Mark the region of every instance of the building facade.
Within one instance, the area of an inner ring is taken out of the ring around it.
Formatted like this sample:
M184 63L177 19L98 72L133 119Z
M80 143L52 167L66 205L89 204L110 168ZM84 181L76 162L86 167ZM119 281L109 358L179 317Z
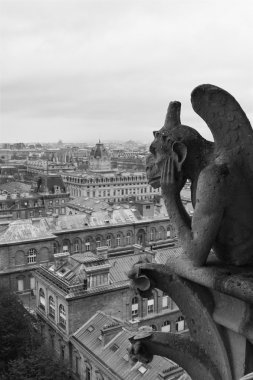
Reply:
M107 246L97 250L96 254L88 253L69 255L68 253L54 254L54 264L40 266L34 275L36 279L36 311L41 321L43 334L48 343L60 357L65 359L74 368L77 361L73 356L73 345L71 341L71 337L100 310L107 314L120 320L127 321L129 328L134 331L143 326L147 326L152 330L160 331L185 332L187 328L185 324L184 318L175 303L165 294L158 290L154 290L148 299L143 299L136 294L131 285L127 275L133 264L137 263L142 256L153 262L156 253L149 251L144 252L140 246L135 246L135 253L116 257L109 257ZM86 379L81 375L83 371L76 371L77 378ZM77 364L79 369L81 364Z
M144 204L142 213L135 208L127 208L114 205L108 209L95 211L90 210L88 214L72 215L55 215L45 218L37 218L7 222L1 225L0 236L0 286L7 286L14 291L23 291L18 282L17 275L25 275L23 289L24 293L31 290L30 283L28 279L34 269L42 262L49 262L55 253L81 254L87 252L96 252L100 247L107 246L109 255L114 256L132 253L134 244L138 244L144 247L150 247L154 248L175 246L175 233L167 216L160 215L154 215L154 205ZM29 252L33 255L33 259L29 260ZM151 207L146 209L146 205Z
M60 175L41 175L32 189L28 185L17 182L9 183L1 186L0 201L0 217L11 220L32 218L45 217L54 214L60 215L66 213L66 205L69 201L70 195L66 190Z
M78 172L74 173L66 173L62 174L62 177L67 189L71 196L78 197L82 196L90 198L99 198L113 202L119 202L128 200L133 198L137 200L147 200L152 199L157 195L161 194L160 188L154 189L148 184L145 172L123 172L117 173L97 174Z

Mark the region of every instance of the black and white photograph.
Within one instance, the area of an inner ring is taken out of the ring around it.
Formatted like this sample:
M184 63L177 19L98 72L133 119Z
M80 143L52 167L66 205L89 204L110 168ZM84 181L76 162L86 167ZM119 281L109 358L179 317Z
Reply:
M253 1L247 0L0 0L0 380L253 380L253 46Z

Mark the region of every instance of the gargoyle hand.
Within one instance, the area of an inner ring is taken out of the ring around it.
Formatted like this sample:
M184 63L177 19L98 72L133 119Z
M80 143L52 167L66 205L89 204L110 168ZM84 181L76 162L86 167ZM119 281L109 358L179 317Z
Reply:
M132 285L133 288L139 293L142 298L147 298L151 296L152 295L152 291L155 287L154 281L149 277L145 274L141 273L142 267L144 270L146 262L137 262L128 273L128 276L131 281Z
M150 332L141 332L129 339L131 346L128 350L130 360L134 363L138 361L146 364L152 361L153 357L153 355L148 349L145 343L145 341L147 341L152 337L152 333Z
M178 164L177 160L174 156L174 155L169 157L165 160L163 165L161 169L161 184L162 192L165 193L175 193L179 194L184 184L185 180Z

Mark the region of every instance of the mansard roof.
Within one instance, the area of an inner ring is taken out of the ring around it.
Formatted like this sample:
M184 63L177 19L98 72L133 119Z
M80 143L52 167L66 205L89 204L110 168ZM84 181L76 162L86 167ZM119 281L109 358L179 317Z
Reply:
M93 353L97 369L101 365L102 368L108 368L108 372L112 372L113 374L117 374L117 378L127 380L139 379L152 380L160 378L174 380L178 379L184 372L177 364L166 358L155 356L150 364L144 364L140 362L135 363L131 363L129 358L128 349L130 345L129 339L134 336L136 332L131 331L129 325L100 311L98 311L95 315L80 328L76 331L70 339L79 352L86 356L86 352ZM105 330L110 328L115 329L115 333L108 336L108 340L104 344L101 335Z
M46 229L43 223L39 223L35 226L29 218L24 220L18 220L10 222L6 228L0 232L0 244L8 244L20 242L34 241L42 239L54 239L55 237L51 232Z

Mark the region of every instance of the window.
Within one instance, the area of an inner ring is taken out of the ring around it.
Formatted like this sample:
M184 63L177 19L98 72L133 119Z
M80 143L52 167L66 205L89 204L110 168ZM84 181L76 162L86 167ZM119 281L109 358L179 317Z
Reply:
M43 289L41 288L40 287L39 294L39 307L44 310L45 310L45 304L46 306L45 298L45 294Z
M178 331L179 332L184 330L185 328L185 324L184 317L180 316L177 320L176 325L176 331Z
M96 239L96 247L101 247L101 239L102 238L98 237Z
M55 302L52 296L50 296L49 299L49 314L54 320L55 318Z
M170 332L171 330L171 325L170 320L169 322L168 320L164 322L162 327L161 330L163 332Z
M119 348L120 347L116 344L113 344L110 348L111 351L116 352Z
M18 279L17 281L18 291L23 291L24 289L24 280L22 279Z
M147 308L147 312L148 314L153 313L154 313L154 298L149 298L148 301Z
M138 317L138 299L139 298L135 297L133 298L132 299L132 305L131 310L132 320L133 320Z
M155 239L155 230L153 227L150 232L150 241L154 241Z
M111 237L109 234L106 238L106 241L107 247L111 247Z
M169 307L169 298L167 294L165 293L163 293L162 302L162 308L165 309Z
M35 249L31 248L30 250L29 248L27 259L28 264L31 264L36 262L36 257L37 253Z
M170 238L171 236L171 230L169 226L167 228L167 235L166 233L167 238Z
M86 380L91 380L91 369L88 367L86 367Z
M88 239L86 239L85 245L85 249L86 251L90 251L90 240Z
M59 252L59 246L58 242L54 242L53 245L53 253L55 254Z
M35 278L34 277L30 277L30 289L33 290L35 289Z
M75 357L75 364L76 374L79 374L79 358L77 357Z
M128 245L132 244L131 243L131 233L129 232L127 232L126 240Z
M121 235L119 234L117 234L116 242L117 246L120 246L121 244Z
M77 238L74 242L74 252L76 253L80 252L80 246L79 241Z
M150 327L152 328L152 331L157 331L157 329L156 325L152 324Z
M90 287L95 287L108 284L108 274L100 274L102 275L96 275L91 277L93 278L90 278Z
M59 325L65 329L66 327L66 314L64 306L61 304L60 303L59 310Z

